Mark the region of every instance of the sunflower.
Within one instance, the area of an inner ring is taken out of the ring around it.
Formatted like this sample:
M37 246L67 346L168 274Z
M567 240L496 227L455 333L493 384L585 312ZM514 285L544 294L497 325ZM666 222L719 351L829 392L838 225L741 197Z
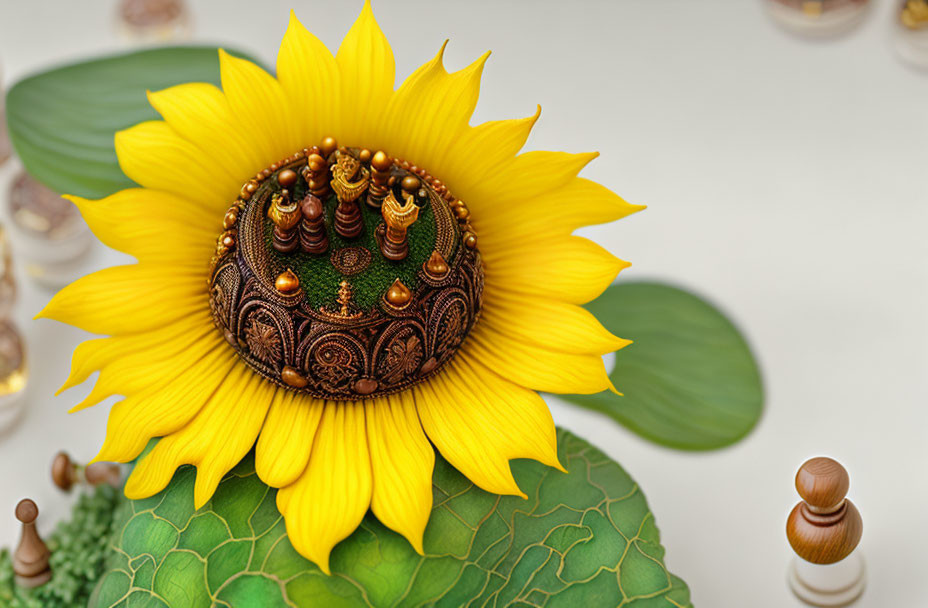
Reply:
M96 460L132 461L156 438L161 438L137 463L124 489L130 499L150 497L165 488L180 465L196 466L195 506L205 505L223 477L254 448L257 474L273 488L293 546L327 573L331 549L355 530L368 510L420 551L432 504L431 479L436 449L472 482L491 493L521 495L508 461L527 457L558 468L554 421L538 392L591 393L613 389L600 356L628 344L608 332L580 305L598 296L627 264L572 231L581 226L615 220L639 209L577 174L596 154L520 151L539 115L469 126L487 54L456 73L444 70L441 51L394 90L394 57L367 3L334 56L292 16L278 55L276 79L254 64L220 51L221 88L193 82L148 94L161 118L116 133L116 149L122 171L140 185L100 200L72 199L103 243L136 257L138 263L96 271L61 290L40 314L106 337L81 343L62 391L100 372L92 391L72 412L121 394L109 415L106 438Z

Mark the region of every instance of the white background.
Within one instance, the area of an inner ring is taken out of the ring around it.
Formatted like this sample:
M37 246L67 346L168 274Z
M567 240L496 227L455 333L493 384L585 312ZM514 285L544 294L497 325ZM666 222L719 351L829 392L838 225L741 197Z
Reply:
M662 531L669 567L689 583L697 607L795 607L784 578L790 555L783 524L797 497L791 483L797 466L811 455L828 454L841 460L852 474L851 496L864 516L865 531L861 549L869 565L869 588L860 606L928 607L928 523L928 373L928 153L928 76L901 66L891 51L893 1L880 1L861 28L838 40L811 42L786 34L768 19L759 0L628 0L609 2L378 1L374 10L394 49L399 79L433 56L445 36L452 39L445 57L449 68L461 68L485 50L493 48L475 121L530 115L539 102L544 111L528 148L602 152L585 172L633 202L649 204L649 210L618 223L584 231L633 265L621 278L660 278L693 288L723 306L746 333L760 361L768 394L765 414L756 430L736 447L703 455L653 447L605 417L550 400L557 422L587 438L618 460L642 485ZM0 544L15 543L14 505L22 495L34 496L45 513L44 528L66 508L47 477L53 451L64 447L81 459L90 459L103 439L107 404L69 417L64 411L90 389L88 384L56 398L53 391L66 378L70 353L83 334L50 321L27 321L52 295L24 281L17 314L33 352L27 417L13 433L0 438ZM50 64L123 47L114 27L112 2L0 1L0 53L6 83ZM273 64L291 3L304 23L334 50L358 13L359 3L328 0L256 2L192 1L197 39L237 44ZM110 266L119 257L99 246L90 266Z

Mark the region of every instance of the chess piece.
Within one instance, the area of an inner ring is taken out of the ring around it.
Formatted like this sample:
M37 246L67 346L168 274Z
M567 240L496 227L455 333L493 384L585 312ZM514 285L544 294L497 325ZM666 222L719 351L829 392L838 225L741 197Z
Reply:
M15 511L16 518L22 523L22 531L20 541L13 554L13 566L16 583L25 588L34 588L46 583L51 577L51 571L49 563L50 551L38 534L35 523L39 513L36 505L31 499L23 499L18 504Z
M68 493L76 484L85 484L95 487L105 483L117 488L121 485L122 473L118 464L110 462L98 462L85 466L81 466L73 461L65 451L59 451L53 460L51 472L53 483L60 489Z
M369 206L378 209L381 205L384 198L389 193L389 186L390 170L393 164L391 159L382 151L377 151L373 156L371 160L371 181L366 201Z
M320 254L326 252L329 246L329 240L326 232L325 221L325 212L321 199L311 194L307 194L301 204L302 221L300 228L300 243L302 251L313 254Z
M385 228L378 227L377 236L382 254L388 259L394 261L400 261L407 257L409 249L407 235L408 228L417 220L419 208L414 204L413 196L403 191L404 202L401 206L391 191L384 200L381 209Z
M119 5L118 15L121 34L128 40L143 43L175 41L190 38L192 31L192 24L186 4L183 0L122 0Z
M808 604L823 607L837 607L850 605L862 594L865 584L864 566L861 556L854 552L862 536L862 519L855 505L845 497L849 487L849 477L843 466L830 458L819 457L808 460L798 471L795 482L797 490L803 500L796 505L788 517L786 531L789 542L796 554L789 571L789 583L797 597Z
M4 100L5 98L5 94L0 88L0 167L12 156L12 146L9 139L6 121ZM2 73L0 73L0 82L2 82Z
M766 0L766 5L771 16L783 27L795 33L810 36L829 36L842 34L852 29L862 21L870 4L869 0Z
M284 189L279 193L273 195L271 204L268 209L268 215L275 225L273 233L273 248L282 253L289 253L295 251L299 246L299 237L297 226L300 221L301 215L299 206L295 201L291 201L288 190Z
M332 178L330 183L338 199L338 205L335 211L335 231L344 238L354 238L360 235L363 230L363 222L358 198L367 191L369 180L369 171L361 165L359 160L347 153L339 151L336 155L336 163L332 168Z
M302 174L308 185L310 193L321 199L325 199L329 193L329 169L326 160L317 152L311 152L307 157L307 164L302 170Z

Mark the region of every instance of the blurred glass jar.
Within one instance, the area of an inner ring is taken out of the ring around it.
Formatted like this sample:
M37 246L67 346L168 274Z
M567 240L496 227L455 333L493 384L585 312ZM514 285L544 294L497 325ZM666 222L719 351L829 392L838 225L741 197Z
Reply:
M17 328L9 319L17 295L8 234L0 224L0 433L6 431L18 421L23 409L27 376L26 356L24 342Z
M192 32L192 23L185 0L121 0L118 7L117 19L120 32L127 40L134 42L155 42L159 43L190 39Z
M79 277L86 256L92 244L92 234L75 205L33 179L23 171L13 179L8 199L10 224L10 239L29 277L42 284L53 287L61 287Z
M772 17L783 27L797 33L813 36L826 36L840 34L851 30L862 21L870 4L869 0L764 0Z
M908 63L916 67L928 69L928 0L902 0L900 8L896 27L895 40L895 46L898 54Z

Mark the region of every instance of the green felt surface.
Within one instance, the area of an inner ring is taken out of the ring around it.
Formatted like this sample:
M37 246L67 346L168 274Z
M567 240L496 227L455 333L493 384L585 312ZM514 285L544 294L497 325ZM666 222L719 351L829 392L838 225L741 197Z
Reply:
M382 222L381 213L361 201L364 230L361 235L353 239L345 239L334 231L334 216L337 200L333 194L325 201L326 215L326 228L330 243L329 250L322 254L313 255L299 251L285 254L276 251L272 245L274 223L265 216L264 223L265 243L272 255L273 272L275 276L289 268L296 274L311 306L315 308L322 306L335 306L339 285L342 280L347 280L353 289L353 301L365 311L372 309L397 277L410 289L415 290L418 284L417 273L435 248L437 228L435 218L430 205L426 204L420 209L417 221L408 230L409 254L403 261L390 261L381 254L375 235L377 225ZM349 276L343 275L333 266L330 258L333 252L344 247L362 247L371 252L371 263L363 272ZM293 197L300 201L306 192L305 182L301 177L293 189Z
M285 523L276 508L276 491L258 480L251 455L224 478L212 499L199 511L193 509L194 468L181 467L168 489L144 501L125 501L116 515L107 572L90 600L90 608L128 608L132 606L228 607L491 606L672 608L691 607L687 585L665 568L658 530L641 489L619 465L581 439L563 430L558 432L559 458L568 470L568 475L530 460L513 461L513 474L529 499L489 494L479 489L438 456L433 480L434 506L425 536L425 556L418 555L405 540L368 515L358 530L333 550L330 577L296 553L286 535Z

